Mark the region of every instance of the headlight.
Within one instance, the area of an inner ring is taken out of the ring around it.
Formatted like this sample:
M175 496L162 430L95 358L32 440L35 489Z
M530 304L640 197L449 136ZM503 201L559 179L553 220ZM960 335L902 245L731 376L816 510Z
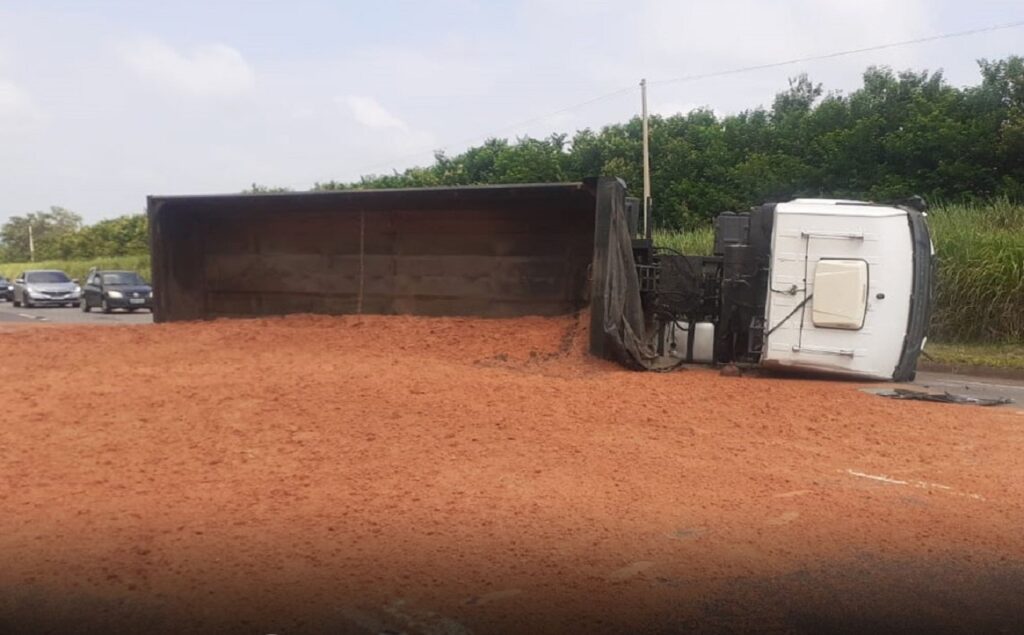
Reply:
M151 290L149 293L149 298L153 298L154 296L154 294Z
M72 293L77 294L79 294L81 291L81 287L77 285L76 284L72 292Z
M26 290L30 296L36 296L43 297L44 293L38 290L30 288L26 289Z
M116 299L122 298L123 296L122 292L114 290L111 290L107 292L108 297Z

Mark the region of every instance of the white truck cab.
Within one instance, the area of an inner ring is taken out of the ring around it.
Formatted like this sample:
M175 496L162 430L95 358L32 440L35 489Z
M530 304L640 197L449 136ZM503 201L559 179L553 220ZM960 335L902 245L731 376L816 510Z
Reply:
M740 214L725 212L716 218L714 255L693 257L652 245L642 239L634 241L640 279L653 281L642 288L643 312L660 323L659 353L692 362L732 363L840 374L853 377L903 381L911 379L924 344L931 305L933 251L922 200L914 198L905 205L829 199L798 199L788 202L762 205Z
M924 325L930 297L931 244L922 212L907 208L852 201L817 199L800 199L776 205L771 245L768 299L765 310L766 335L762 348L762 365L799 368L882 379L909 380L924 342Z

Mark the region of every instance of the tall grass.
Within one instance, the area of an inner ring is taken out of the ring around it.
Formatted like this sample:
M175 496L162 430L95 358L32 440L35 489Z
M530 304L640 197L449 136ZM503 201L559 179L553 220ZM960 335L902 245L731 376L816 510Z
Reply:
M997 200L985 205L944 205L934 208L929 218L938 258L938 277L936 289L936 304L932 325L932 336L951 341L1024 341L1024 206L1004 200Z
M130 270L139 272L145 279L150 280L150 255L135 255L129 256L109 257L70 261L59 260L13 263L0 263L0 274L12 280L23 271L34 269L55 269L65 271L70 277L83 281L88 270L92 267L120 270Z
M986 204L935 206L928 217L937 254L936 294L930 336L940 340L956 342L1024 342L1024 206L1004 200L996 200ZM686 232L654 232L655 244L669 247L690 255L709 255L713 248L713 229L709 226Z
M709 225L695 229L679 232L664 230L654 230L653 237L655 245L672 249L687 255L710 255L714 247L714 232L712 227Z

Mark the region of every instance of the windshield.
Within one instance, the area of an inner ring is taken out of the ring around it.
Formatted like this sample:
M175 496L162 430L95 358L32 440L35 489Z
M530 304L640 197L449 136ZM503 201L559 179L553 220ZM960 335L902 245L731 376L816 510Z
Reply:
M146 284L139 274L132 272L114 272L102 274L102 278L103 284L108 285L142 285Z
M39 271L37 272L30 272L26 273L25 280L28 283L66 283L71 281L65 273L58 271Z

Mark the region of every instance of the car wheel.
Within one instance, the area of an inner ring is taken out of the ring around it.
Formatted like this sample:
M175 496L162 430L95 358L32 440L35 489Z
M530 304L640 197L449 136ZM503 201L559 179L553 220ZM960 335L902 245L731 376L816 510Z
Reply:
M70 306L74 308L79 308L81 303L79 302L75 302L70 304Z
M30 299L26 296L23 296L23 306L27 308L32 308L33 306Z
M112 310L108 303L106 299L104 298L101 302L101 306L103 313L108 314L112 312Z
M13 306L16 307L16 308L21 306L21 302L20 302L15 299L16 300L12 300Z
M82 302L81 303L81 308L82 312L86 313L90 312L91 308L87 300L83 298Z

